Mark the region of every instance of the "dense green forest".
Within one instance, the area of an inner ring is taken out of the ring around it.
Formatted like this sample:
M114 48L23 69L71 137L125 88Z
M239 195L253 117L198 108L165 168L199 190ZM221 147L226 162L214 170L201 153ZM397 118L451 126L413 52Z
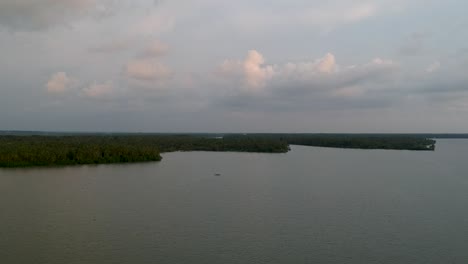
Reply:
M53 165L94 164L135 162L142 161L157 161L162 160L158 149L142 144L133 144L123 141L115 141L110 138L100 137L71 137L19 136L5 136L0 138L0 167L48 166Z
M339 148L370 149L383 149L406 150L417 150L422 151L435 150L435 145L436 141L431 139L416 135L408 135L370 134L252 134L248 137L257 138L278 139L292 145L300 145ZM239 135L231 135L231 137L239 137Z
M289 144L312 146L343 148L376 149L429 150L435 150L435 141L419 136L396 135L330 134L229 134L223 135L215 134L189 134L185 135L163 134L71 134L69 135L6 135L0 136L0 167L52 166L59 165L90 164L119 163L134 162L157 161L161 160L160 153L176 151L226 151L249 152L282 153L289 151Z
M160 152L183 151L233 151L283 153L288 151L288 146L286 142L274 139L244 137L223 139L194 136L168 136L130 135L107 136L97 135L78 136L0 136L0 167L17 167L62 165L115 163L157 161L161 160Z

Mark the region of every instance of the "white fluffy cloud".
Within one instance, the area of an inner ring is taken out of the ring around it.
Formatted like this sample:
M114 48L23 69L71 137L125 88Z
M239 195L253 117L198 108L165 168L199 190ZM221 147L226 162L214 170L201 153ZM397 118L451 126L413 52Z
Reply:
M48 93L57 94L63 93L67 91L74 82L65 72L57 72L51 76L46 85L45 84Z
M305 79L318 74L332 74L337 70L337 66L335 56L328 52L324 57L312 62L288 63L283 66L273 65L265 65L265 60L262 54L255 50L251 50L243 61L237 60L225 60L219 67L218 71L223 76L229 76L243 79L243 83L249 88L261 88L266 86L267 82L275 78L290 78L294 79L305 78Z
M58 72L53 74L45 86L46 86L48 94L63 94L70 91L73 95L73 90L76 95L81 95L85 97L92 98L102 98L111 96L114 92L114 89L112 81L108 81L104 83L99 83L95 82L88 86L83 88L79 88L79 82L75 79L69 76L64 72Z
M265 86L266 82L273 77L274 73L273 66L270 65L264 66L265 61L262 54L255 50L250 50L247 55L247 56L243 61L237 60L227 60L219 67L219 71L222 75L233 76L240 76L243 80L245 85L249 88L257 89Z
M333 54L329 53L327 53L323 58L318 60L316 63L318 72L323 73L333 73L336 69L336 62L335 57Z
M268 79L272 78L273 74L274 74L272 66L263 66L265 61L262 55L258 51L252 50L248 52L247 57L243 63L243 68L246 78L247 85L254 88L263 87Z
M289 62L282 66L277 66L277 73L281 78L294 79L299 80L297 79L305 80L315 78L319 75L335 73L338 69L335 56L331 53L327 53L325 56L314 61L296 62Z
M255 91L261 88L264 91L275 92L294 91L295 89L318 90L328 90L330 95L343 96L355 96L363 94L368 86L367 84L384 77L395 69L396 65L393 61L377 58L366 64L341 67L337 64L335 56L331 53L327 53L321 58L312 61L296 62L290 62L283 65L266 65L264 58L258 51L250 51L245 60L241 61L237 60L228 60L221 64L218 69L218 76L229 81L227 83L241 84L248 88L249 91Z

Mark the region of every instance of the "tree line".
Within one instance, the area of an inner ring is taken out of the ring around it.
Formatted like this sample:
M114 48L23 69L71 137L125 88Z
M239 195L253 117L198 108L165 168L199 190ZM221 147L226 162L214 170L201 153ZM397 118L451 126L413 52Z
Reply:
M209 134L163 135L113 134L107 135L100 134L96 135L63 135L59 136L31 135L26 136L8 135L0 136L0 167L54 166L59 165L95 164L158 161L162 159L160 153L178 151L223 151L246 152L281 153L289 152L289 144L298 145L341 148L376 149L418 150L424 151L435 150L435 141L420 136L388 135L340 134L228 134L214 137Z
M410 135L400 134L396 135L386 134L250 134L248 137L280 140L292 145L299 145L325 147L340 148L369 149L383 149L406 150L431 151L435 150L435 145L436 141L425 137L422 135ZM240 137L243 135L231 135L231 137Z
M150 135L122 135L118 136L86 135L84 136L0 136L0 167L54 166L59 165L94 164L158 161L162 159L160 152L185 151L229 151L252 152L284 153L289 150L287 143L276 139L258 138L247 137L243 138L214 138L185 135L154 136Z

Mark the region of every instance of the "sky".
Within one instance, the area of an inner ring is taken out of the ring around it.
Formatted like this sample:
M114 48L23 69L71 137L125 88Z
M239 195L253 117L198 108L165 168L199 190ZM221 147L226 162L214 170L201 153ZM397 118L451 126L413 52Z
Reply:
M210 0L0 0L0 130L91 131L104 132L256 132L313 133L468 133L468 33L467 0L326 0L240 0L234 1Z

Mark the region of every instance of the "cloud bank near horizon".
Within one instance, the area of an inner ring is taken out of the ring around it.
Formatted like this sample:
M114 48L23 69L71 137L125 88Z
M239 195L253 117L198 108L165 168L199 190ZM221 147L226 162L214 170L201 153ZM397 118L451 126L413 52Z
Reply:
M328 2L297 0L286 2L243 1L231 2L209 0L183 1L50 0L18 1L7 0L0 3L0 50L3 59L0 63L0 119L7 129L159 131L232 131L339 132L463 132L468 130L468 125L461 121L468 111L468 78L465 73L468 60L467 33L463 30L468 23L456 1L395 1L383 0L365 1L333 0ZM436 9L439 17L453 17L451 21L425 18Z

